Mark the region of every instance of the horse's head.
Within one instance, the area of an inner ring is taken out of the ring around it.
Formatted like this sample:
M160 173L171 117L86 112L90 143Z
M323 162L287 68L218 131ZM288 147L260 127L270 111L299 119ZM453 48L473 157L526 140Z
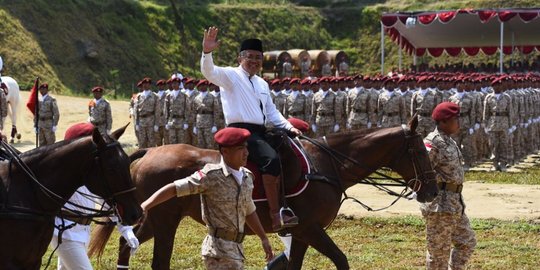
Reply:
M430 202L438 195L438 189L435 177L435 173L433 169L426 149L423 140L422 136L415 131L418 124L418 119L416 114L409 123L409 127L404 130L405 136L405 154L391 164L392 169L399 173L408 183L408 186L417 193L417 200L420 202Z
M93 171L98 173L92 175L86 184L90 191L104 198L108 205L112 206L121 220L123 224L133 224L142 216L142 210L138 201L135 196L135 187L132 181L129 169L130 164L130 160L117 140L125 132L127 125L115 131L109 136L103 137L96 128L92 135L92 140L96 147L96 156Z

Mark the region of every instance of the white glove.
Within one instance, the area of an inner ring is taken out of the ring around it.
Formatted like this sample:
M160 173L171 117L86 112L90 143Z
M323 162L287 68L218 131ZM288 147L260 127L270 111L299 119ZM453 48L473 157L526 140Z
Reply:
M136 131L140 131L140 125L136 125L135 128Z
M130 255L134 255L137 250L139 246L139 241L135 235L133 231L133 227L129 226L117 225L118 229L122 236L126 241L128 245L131 249L130 253L132 254Z
M372 126L371 122L368 122L367 124L367 128L371 128Z
M172 127L168 124L166 124L165 127L166 130L170 130L170 127Z
M154 126L153 130L154 128L154 132L158 132L159 130L159 126L155 125Z
M217 131L217 127L216 126L212 126L211 131L211 133L216 133Z
M347 122L346 127L348 130L352 129L352 127L350 123L348 123Z
M479 123L475 123L474 128L476 130L478 130L480 128L480 124Z
M490 130L491 129L485 128L484 130L486 134L489 134Z
M532 119L530 119L526 122L529 124L531 124L533 122Z
M512 127L508 129L508 134L511 134L513 132L513 128Z
M474 129L473 128L469 128L469 130L468 131L470 135L474 133Z
M187 130L189 126L188 124L184 124L183 127L184 130Z
M335 125L333 129L334 133L338 132L340 129L340 128L339 124L335 124Z
M88 117L87 122L91 122L91 117Z
M109 129L105 131L107 132L106 133L109 135L111 134L111 130Z
M313 132L316 132L317 130L317 126L314 124L312 124L311 127Z
M198 132L197 127L193 127L192 131L194 135L195 133L195 135L198 134Z
M402 129L406 129L407 127L407 125L405 124L401 124Z
M382 126L381 122L377 122L377 127L380 127L378 128L382 127Z

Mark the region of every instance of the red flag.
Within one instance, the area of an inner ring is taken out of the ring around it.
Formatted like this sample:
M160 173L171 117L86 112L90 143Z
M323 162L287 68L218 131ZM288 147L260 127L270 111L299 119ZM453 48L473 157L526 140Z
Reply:
M38 101L38 93L39 81L39 77L37 77L31 90L31 92L27 104L26 102L26 106L30 111L34 116L36 112L36 105Z

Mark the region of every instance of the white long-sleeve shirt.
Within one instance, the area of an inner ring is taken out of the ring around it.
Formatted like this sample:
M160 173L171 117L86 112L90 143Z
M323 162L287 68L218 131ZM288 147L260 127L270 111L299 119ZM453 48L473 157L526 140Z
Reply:
M201 59L201 71L207 80L221 87L221 98L224 116L226 124L237 123L248 123L252 124L263 125L268 121L277 127L288 129L293 127L276 108L271 99L269 87L267 83L263 79L256 75L250 78L248 73L240 66L236 67L219 67L214 65L211 53L205 54L203 53ZM263 108L261 112L261 103Z

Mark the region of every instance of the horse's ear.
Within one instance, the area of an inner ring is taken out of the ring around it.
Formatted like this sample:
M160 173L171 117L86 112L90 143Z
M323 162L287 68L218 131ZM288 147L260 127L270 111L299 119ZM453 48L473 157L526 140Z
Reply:
M127 127L130 124L129 121L126 125L118 129L111 133L110 137L116 140L117 140L122 136L125 131Z
M416 112L412 117L408 124L411 133L415 133L418 125L418 115Z
M92 135L92 139L95 144L99 147L99 146L103 146L107 144L106 143L98 129L94 127Z

